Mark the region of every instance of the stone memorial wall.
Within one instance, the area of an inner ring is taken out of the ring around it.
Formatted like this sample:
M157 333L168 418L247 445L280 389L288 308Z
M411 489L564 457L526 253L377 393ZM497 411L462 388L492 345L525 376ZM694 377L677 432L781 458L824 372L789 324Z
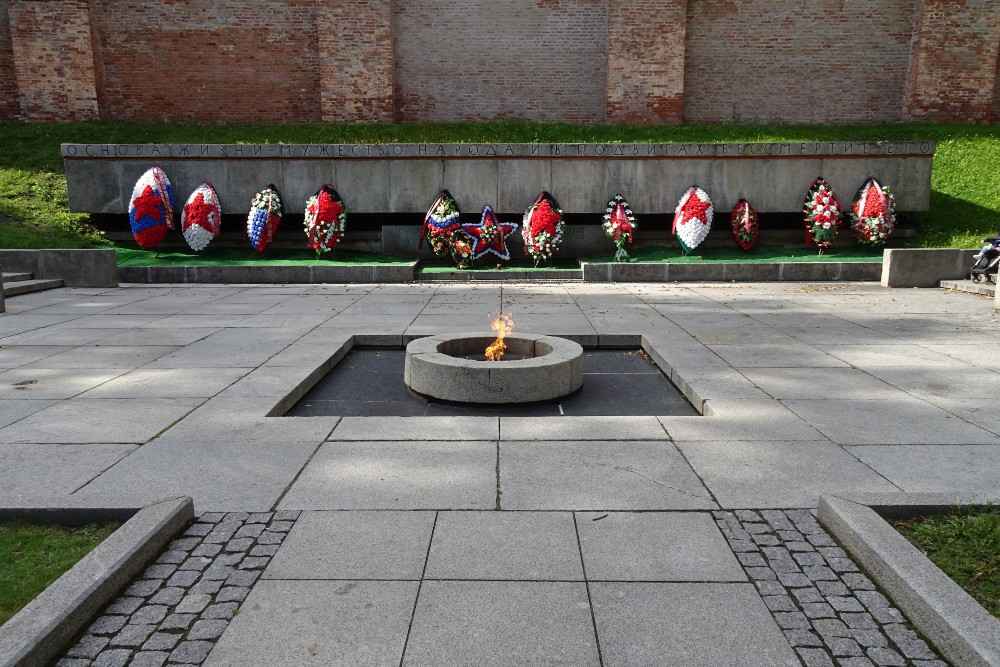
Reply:
M214 184L224 213L246 213L253 195L271 182L278 187L287 213L300 214L308 197L326 182L335 186L351 213L424 213L442 189L449 189L464 212L476 212L486 203L502 214L523 214L541 190L552 192L566 213L602 213L610 196L623 193L637 214L672 214L682 193L694 183L708 191L718 211L728 213L740 198L747 198L759 212L799 212L811 180L822 175L846 203L869 176L893 188L898 211L923 211L929 208L931 164L935 149L934 142L797 142L734 144L298 144L66 144L62 146L71 210L79 212L125 214L135 181L148 168L158 164L170 178L179 204L204 180Z

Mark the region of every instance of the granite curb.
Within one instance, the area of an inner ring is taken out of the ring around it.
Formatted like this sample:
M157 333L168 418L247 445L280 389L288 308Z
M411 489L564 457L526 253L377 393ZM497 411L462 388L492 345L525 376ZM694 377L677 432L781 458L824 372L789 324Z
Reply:
M958 665L1000 667L1000 624L984 609L888 523L886 519L911 517L919 515L940 513L961 505L983 505L1000 501L1000 494L978 495L934 494L866 494L843 497L824 495L819 498L818 518L947 658Z
M29 519L36 521L64 521L77 524L127 519L124 524L0 628L0 663L6 667L42 667L48 664L73 637L137 574L156 557L173 536L194 518L193 501L188 497L160 501L144 508L126 507L87 507L83 505L58 507L67 503L63 498L43 502L19 501L0 505L0 520Z

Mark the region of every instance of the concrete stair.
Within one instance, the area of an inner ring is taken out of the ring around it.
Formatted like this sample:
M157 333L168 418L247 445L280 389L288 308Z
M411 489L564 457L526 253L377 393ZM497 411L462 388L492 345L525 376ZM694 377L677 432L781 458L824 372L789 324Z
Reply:
M61 279L35 279L32 273L8 273L6 272L2 274L3 286L3 293L5 298L32 293L39 292L64 286L64 281Z

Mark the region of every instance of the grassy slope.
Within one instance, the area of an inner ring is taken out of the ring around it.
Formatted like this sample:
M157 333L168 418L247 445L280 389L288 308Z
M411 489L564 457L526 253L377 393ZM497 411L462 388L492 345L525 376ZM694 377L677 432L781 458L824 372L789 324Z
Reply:
M896 529L928 556L931 560L1000 621L1000 508L984 508L959 511L953 514L930 517L926 519L896 523Z
M469 124L276 125L272 124L170 125L123 123L100 123L41 125L0 124L0 220L26 223L35 228L6 234L0 224L0 247L26 246L87 245L100 239L80 226L87 216L69 214L58 144L65 142L94 143L279 143L476 142L710 142L877 140L932 140L938 142L932 177L931 211L919 217L920 232L911 245L972 247L1000 227L1000 128L991 126L913 124L821 127L777 126L603 126L493 122Z
M42 526L14 523L0 525L0 625L6 621L113 532L118 525L91 526L69 529L52 526Z

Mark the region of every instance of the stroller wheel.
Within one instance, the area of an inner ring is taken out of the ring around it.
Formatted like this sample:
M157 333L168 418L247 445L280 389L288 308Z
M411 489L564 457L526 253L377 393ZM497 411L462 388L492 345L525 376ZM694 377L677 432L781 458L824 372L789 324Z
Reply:
M973 282L977 283L980 282L980 275L978 274L970 273L969 275L969 279Z

